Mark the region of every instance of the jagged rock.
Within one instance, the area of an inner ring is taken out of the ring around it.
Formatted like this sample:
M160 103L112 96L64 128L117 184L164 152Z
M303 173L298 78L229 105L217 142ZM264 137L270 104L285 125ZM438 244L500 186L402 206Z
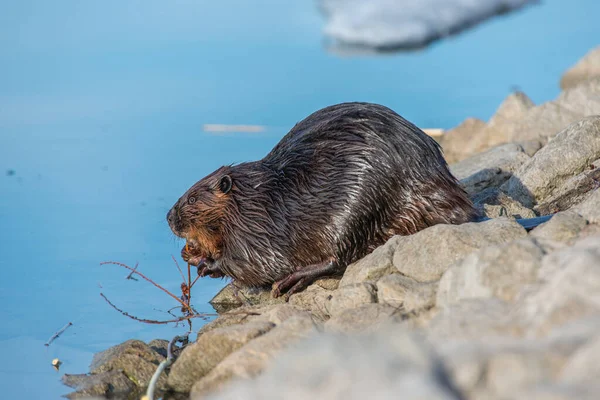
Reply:
M218 313L223 313L242 306L279 304L286 301L283 297L274 298L271 293L270 289L266 288L262 288L234 287L233 283L229 283L220 291L209 302Z
M523 93L517 92L511 94L504 100L483 130L468 143L465 145L469 154L474 154L502 144L517 140L514 133L517 122L525 118L527 114L534 106L533 102Z
M365 336L327 335L315 336L281 355L263 375L254 380L245 380L234 385L209 399L279 399L283 397L287 399L359 399L370 398L386 400L396 399L400 396L404 399L427 399L446 400L462 398L452 385L443 365L432 349L417 335L411 334L397 328Z
M400 309L402 313L408 313L415 312L433 307L435 304L435 295L437 287L437 282L427 283L420 283L408 277L398 274L393 274L382 277L377 283L377 297L379 303L388 305Z
M207 375L196 382L191 390L191 399L203 399L206 394L223 388L230 381L236 379L246 379L255 377L262 372L281 351L316 332L316 327L309 315L291 317L267 333L255 339L227 357L220 363Z
M531 206L547 198L559 187L573 175L580 173L594 161L600 157L600 116L585 118L569 126L559 134L528 161L500 188L525 206Z
M473 139L485 126L485 122L476 118L468 118L456 127L446 132L442 137L441 142L445 158L449 164L455 163L469 157L472 153L471 147L469 145Z
M533 208L541 214L549 214L570 209L572 206L580 203L588 197L595 190L600 186L600 169L596 164L600 165L598 160L589 166L589 168L575 176L569 178L563 183L548 197Z
M530 232L530 235L536 238L545 239L566 243L576 238L579 233L587 224L586 220L578 214L572 211L564 211L556 214L547 222L541 225Z
M494 296L508 302L514 302L522 287L536 281L542 258L545 254L544 250L533 238L525 238L508 243L485 247L469 255L446 271L441 280L437 294L437 303L438 307L455 304L464 299L487 298Z
M137 340L130 340L123 343L96 354L93 358L90 367L91 374L100 374L112 371L120 371L137 386L142 387L146 387L160 362L165 358L144 342ZM166 379L164 375L159 378L157 387L161 390L166 388Z
M595 78L563 92L559 96L556 100L556 103L565 108L577 113L580 113L586 116L596 115L600 115L600 64L598 67L599 75Z
M233 325L211 330L199 336L196 342L187 346L172 366L168 379L168 384L171 389L177 392L188 392L194 383L209 372L226 357L253 339L264 334L273 328L275 324L265 321L252 321L242 325Z
M498 146L481 153L477 154L451 166L451 171L456 178L460 180L468 193L472 195L481 191L489 187L498 187L505 181L524 163L530 159L521 146L513 143Z
M563 89L568 89L588 80L595 77L600 77L600 46L591 50L580 60L572 67L564 73L560 81L560 87Z
M352 309L348 309L344 310L339 314L327 321L324 326L325 331L344 333L371 332L375 331L382 326L391 322L401 322L405 317L403 313L400 309L387 305L374 303L365 305Z
M370 254L348 266L340 282L340 287L352 284L364 282L375 282L380 278L396 271L393 262L393 256L396 246L402 241L402 237L398 236L394 236L388 240L385 244L377 248Z
M526 232L517 222L502 218L478 223L468 223L460 225L436 225L409 236L403 237L398 242L393 259L394 264L400 273L410 277L419 282L428 282L438 280L447 269L454 263L480 248L493 244L504 243L526 235Z
M573 211L576 212L583 217L588 221L595 224L600 224L600 190L597 189L591 193L591 194L587 199L580 204L573 208Z
M471 197L473 198L471 199L481 215L490 218L508 217L511 216L518 219L523 218L533 218L537 216L534 211L525 207L524 206L496 188L489 188Z
M350 285L346 285L333 292L330 299L326 304L327 309L330 316L336 316L343 312L344 310L356 308L365 304L375 303L377 300L377 296L375 286L372 284L363 282Z

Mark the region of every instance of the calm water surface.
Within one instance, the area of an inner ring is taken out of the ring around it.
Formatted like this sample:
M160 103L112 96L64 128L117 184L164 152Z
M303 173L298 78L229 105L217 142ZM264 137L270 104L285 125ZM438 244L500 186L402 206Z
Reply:
M599 41L600 25L592 16L600 14L600 3L594 0L550 0L487 23L419 52L380 56L344 57L323 51L322 20L313 1L156 1L50 2L43 0L14 2L2 0L0 4L0 351L4 360L0 369L3 397L25 399L56 398L69 391L59 383L60 374L86 372L93 353L128 339L169 338L182 332L182 327L146 325L127 319L108 307L99 295L102 291L119 306L140 317L165 318L163 311L177 304L151 285L124 279L128 272L115 266L99 266L99 261L112 260L139 265L141 270L177 294L181 280L171 259L183 244L172 235L164 218L169 208L192 183L223 164L262 158L295 122L325 105L354 100L378 102L389 106L422 127L452 127L470 115L487 119L515 85L540 103L557 96L559 75ZM226 282L204 279L193 289L194 304L199 311L213 311L207 302ZM202 131L203 124L257 124L268 127L265 132L215 135ZM70 320L74 325L47 349L44 344L48 338ZM58 374L49 363L57 356L65 363Z

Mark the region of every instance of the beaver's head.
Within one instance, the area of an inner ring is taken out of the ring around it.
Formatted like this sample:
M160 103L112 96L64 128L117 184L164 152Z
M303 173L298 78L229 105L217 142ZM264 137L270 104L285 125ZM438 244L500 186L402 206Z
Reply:
M167 221L174 234L185 239L194 248L194 252L211 259L218 259L221 254L223 227L223 217L230 201L231 193L234 183L229 173L230 167L221 167L192 186L176 203L167 214Z

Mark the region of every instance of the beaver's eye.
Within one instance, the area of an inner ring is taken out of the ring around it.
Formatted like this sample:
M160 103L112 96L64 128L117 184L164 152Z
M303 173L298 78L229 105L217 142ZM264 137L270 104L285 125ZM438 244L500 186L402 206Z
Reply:
M192 196L188 198L188 203L190 204L194 204L196 202L196 198L193 196Z

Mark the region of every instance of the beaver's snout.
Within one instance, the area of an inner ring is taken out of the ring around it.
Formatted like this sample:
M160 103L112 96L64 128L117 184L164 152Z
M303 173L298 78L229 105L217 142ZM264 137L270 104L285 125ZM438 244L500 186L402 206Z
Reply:
M176 236L182 237L182 232L183 228L181 219L178 212L177 211L177 206L175 206L171 208L167 214L167 219L169 226L173 232Z

